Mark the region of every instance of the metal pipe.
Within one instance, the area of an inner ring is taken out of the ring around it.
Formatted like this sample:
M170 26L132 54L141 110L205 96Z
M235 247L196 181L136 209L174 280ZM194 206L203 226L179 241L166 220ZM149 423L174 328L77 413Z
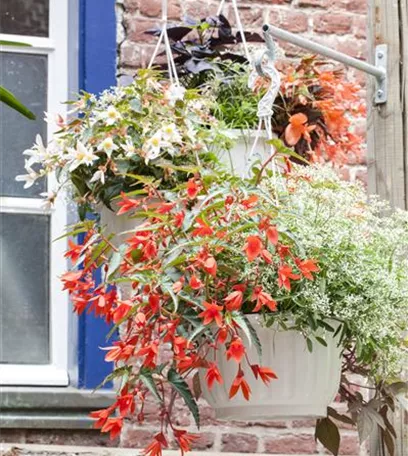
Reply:
M272 43L271 36L293 44L317 54L319 54L369 74L373 76L381 83L386 79L387 76L386 69L372 65L343 53L337 51L304 38L300 36L286 31L274 26L265 23L263 30L265 41L269 49L272 51L271 44Z

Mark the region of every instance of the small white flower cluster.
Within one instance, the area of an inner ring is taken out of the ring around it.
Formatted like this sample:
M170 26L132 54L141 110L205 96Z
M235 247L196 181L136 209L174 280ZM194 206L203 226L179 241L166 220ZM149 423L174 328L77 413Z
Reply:
M138 78L128 87L113 87L105 91L98 97L84 93L80 99L71 105L70 120L65 120L60 116L46 115L46 121L55 123L59 130L53 137L49 144L45 145L39 135L32 149L24 151L26 174L17 176L15 180L24 182L24 189L31 186L38 180L55 172L61 188L68 186L75 191L80 200L98 201L104 193L112 194L109 189L105 191L102 187L112 185L117 193L120 180L124 180L126 175L142 175L145 171L150 176L167 179L175 174L171 167L174 161L176 166L197 166L199 162L198 155L208 151L217 152L228 140L217 131L217 124L210 114L210 99L200 97L195 91L187 91L182 86L161 82L159 74L148 70L142 70ZM158 167L152 172L157 163Z
M286 183L287 193L278 189L285 188L272 180L264 182L265 188L272 192L279 191L282 208L277 216L278 229L286 229L296 241L299 252L304 252L305 257L317 259L320 270L314 281L302 280L294 292L293 301L298 304L291 311L300 315L310 313L328 318L333 317L345 322L359 350L365 351L371 355L373 372L384 377L397 375L407 360L402 333L408 329L408 212L400 210L392 213L387 205L374 197L370 202L362 186L342 181L330 166L298 167ZM266 266L262 274L262 285L279 297L282 291L276 289L276 268Z

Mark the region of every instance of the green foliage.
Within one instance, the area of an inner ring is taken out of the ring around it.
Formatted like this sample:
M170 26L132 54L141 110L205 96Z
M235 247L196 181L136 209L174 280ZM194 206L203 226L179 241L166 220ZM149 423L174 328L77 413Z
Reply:
M339 452L340 442L340 435L339 431L337 427L330 418L318 419L315 431L315 438L321 442L334 456L337 456Z
M36 116L25 106L9 91L4 87L0 85L0 101L7 105L11 108L15 110L27 118L31 120L35 120Z
M0 85L0 101L7 105L27 118L31 120L35 120L36 116L19 100L18 100L16 96L4 87ZM30 45L25 43L18 42L6 40L0 40L0 46L11 46L26 47L30 47Z
M170 384L174 389L183 399L186 405L192 414L194 418L196 424L199 429L200 425L200 419L199 410L196 402L186 382L175 369L171 368L168 372L167 378Z
M216 99L213 110L214 116L218 119L226 124L229 128L246 130L256 128L259 120L257 116L258 104L265 92L254 93L248 86L248 77L252 67L248 64L226 63L223 66L223 74L221 78L219 74L214 75L211 80L207 83L207 91L214 95Z

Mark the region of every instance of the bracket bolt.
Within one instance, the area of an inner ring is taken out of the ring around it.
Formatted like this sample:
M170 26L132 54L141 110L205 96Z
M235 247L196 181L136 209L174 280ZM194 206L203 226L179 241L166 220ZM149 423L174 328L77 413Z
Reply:
M384 91L380 89L377 91L377 96L379 97L383 97L384 93Z
M379 52L378 53L378 58L381 59L384 57L384 53L381 51Z

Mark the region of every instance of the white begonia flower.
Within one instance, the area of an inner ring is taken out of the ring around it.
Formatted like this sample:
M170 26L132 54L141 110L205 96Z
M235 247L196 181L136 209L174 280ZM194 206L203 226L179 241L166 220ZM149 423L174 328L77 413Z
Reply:
M50 210L53 206L54 205L57 194L55 191L46 191L48 192L44 192L40 193L40 196L46 199L41 203L41 207L45 210Z
M164 140L171 143L180 143L182 142L182 138L175 124L171 123L162 127L161 132L162 130L162 135Z
M114 142L112 138L113 137L108 136L99 144L98 149L99 150L105 152L108 156L110 158L112 154L112 152L118 149L118 147Z
M54 124L60 128L63 128L65 125L65 121L63 117L59 114L53 114L46 112L44 112L45 118L44 116L44 121L49 124L54 125Z
M125 143L123 143L120 145L123 150L124 150L125 154L126 157L130 157L134 155L136 151L136 149L131 139L129 138L127 138Z
M102 112L102 118L104 119L105 123L107 126L111 126L121 119L121 115L120 114L115 107L111 105L107 109L103 114Z
M176 101L185 99L184 98L185 92L186 92L186 88L185 88L179 84L171 84L164 94L165 99L169 101L170 106L174 106L176 102Z
M104 170L100 169L94 173L90 181L92 183L100 181L103 184L105 184L105 175Z
M162 130L158 130L152 137L146 141L143 147L143 148L145 152L146 164L150 160L152 160L156 158L160 155L161 149L165 144L163 143L162 136Z
M38 133L36 136L36 142L31 149L28 149L23 152L23 155L30 157L26 162L26 168L30 167L34 164L44 162L49 156L47 149L44 145L41 137Z
M100 158L94 154L92 149L88 149L81 141L78 141L75 149L70 147L69 151L70 157L73 160L69 168L70 172L74 171L80 165L84 164L88 166L92 165L94 161L98 160Z
M27 174L15 176L15 180L19 182L25 182L24 187L22 188L26 189L30 188L40 176L40 175L35 172L30 166L28 160L25 160L25 168L27 172Z

